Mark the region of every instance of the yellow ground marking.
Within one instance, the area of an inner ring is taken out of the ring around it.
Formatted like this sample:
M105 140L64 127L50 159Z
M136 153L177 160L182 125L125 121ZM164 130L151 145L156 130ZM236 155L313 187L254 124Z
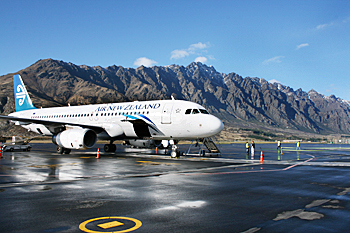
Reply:
M111 228L123 225L125 224L117 221L113 221L111 222L110 222L102 224L96 225L104 229Z
M158 165L162 164L169 165L180 165L180 163L172 163L160 162L146 161L136 161L142 164Z
M52 164L48 165L50 164L42 165L31 165L26 167L44 168L48 167L51 168L55 168L59 166L67 166L81 164L79 163L64 163L60 164Z
M85 159L90 158L94 158L92 157L79 157Z
M158 165L160 165L160 163L149 161L136 161L143 164L145 164Z
M142 222L136 219L127 217L120 217L113 216L109 217L101 217L92 219L85 221L79 225L79 229L85 232L92 233L102 233L101 231L97 231L91 230L86 228L86 225L92 222L100 220L111 219L121 219L131 221L135 223L135 226L131 227L131 228L119 231L107 232L103 231L103 233L122 233L134 231L142 226ZM111 227L107 227L107 228L118 227L116 226L109 226ZM112 221L110 223L117 222L119 221ZM103 225L105 224L100 224L97 226ZM109 223L105 223L108 224L104 226L107 226ZM120 223L123 225L125 224ZM119 226L121 226L120 224ZM103 228L102 226L101 228Z

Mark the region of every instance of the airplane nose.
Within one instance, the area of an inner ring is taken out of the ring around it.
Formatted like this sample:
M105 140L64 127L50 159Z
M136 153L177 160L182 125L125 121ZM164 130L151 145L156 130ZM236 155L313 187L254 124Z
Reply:
M214 134L212 135L219 133L224 129L224 125L222 121L218 118L214 116L213 115L213 119L212 119L210 124L211 126L211 132Z

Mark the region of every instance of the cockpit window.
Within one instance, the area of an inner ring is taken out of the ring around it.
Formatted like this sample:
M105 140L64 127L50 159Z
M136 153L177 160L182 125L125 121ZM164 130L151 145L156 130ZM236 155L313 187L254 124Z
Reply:
M209 114L207 110L203 109L187 109L185 112L185 114L192 114L190 113L195 114L200 114L198 113L205 114Z
M199 114L199 110L197 109L193 109L192 114Z
M207 110L203 109L199 109L199 111L203 114L209 114Z

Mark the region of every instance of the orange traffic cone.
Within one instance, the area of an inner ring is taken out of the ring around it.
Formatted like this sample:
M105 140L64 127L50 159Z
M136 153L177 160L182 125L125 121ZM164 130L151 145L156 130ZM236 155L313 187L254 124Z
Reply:
M158 148L157 146L155 150L156 154L158 153Z
M260 162L262 164L263 164L263 160L264 154L263 156L263 151L261 149Z
M100 156L99 148L98 147L96 159L97 158L101 157Z
M282 150L282 146L281 148L281 155L285 155L284 154Z

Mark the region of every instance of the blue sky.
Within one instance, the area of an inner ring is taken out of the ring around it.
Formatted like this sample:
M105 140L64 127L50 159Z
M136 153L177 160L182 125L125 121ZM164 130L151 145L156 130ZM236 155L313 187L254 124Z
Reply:
M296 89L301 88L305 91L313 89L327 96L332 94L350 101L350 1L346 0L259 1L247 0L226 1L222 0L203 1L145 1L130 0L116 1L62 0L58 1L48 0L34 1L0 0L0 75L16 72L29 66L40 59L52 58L80 65L103 66L118 65L135 68L142 64L146 66L161 66L175 64L186 66L195 60L215 67L217 71L224 73L234 72L244 77L257 77L276 81Z

